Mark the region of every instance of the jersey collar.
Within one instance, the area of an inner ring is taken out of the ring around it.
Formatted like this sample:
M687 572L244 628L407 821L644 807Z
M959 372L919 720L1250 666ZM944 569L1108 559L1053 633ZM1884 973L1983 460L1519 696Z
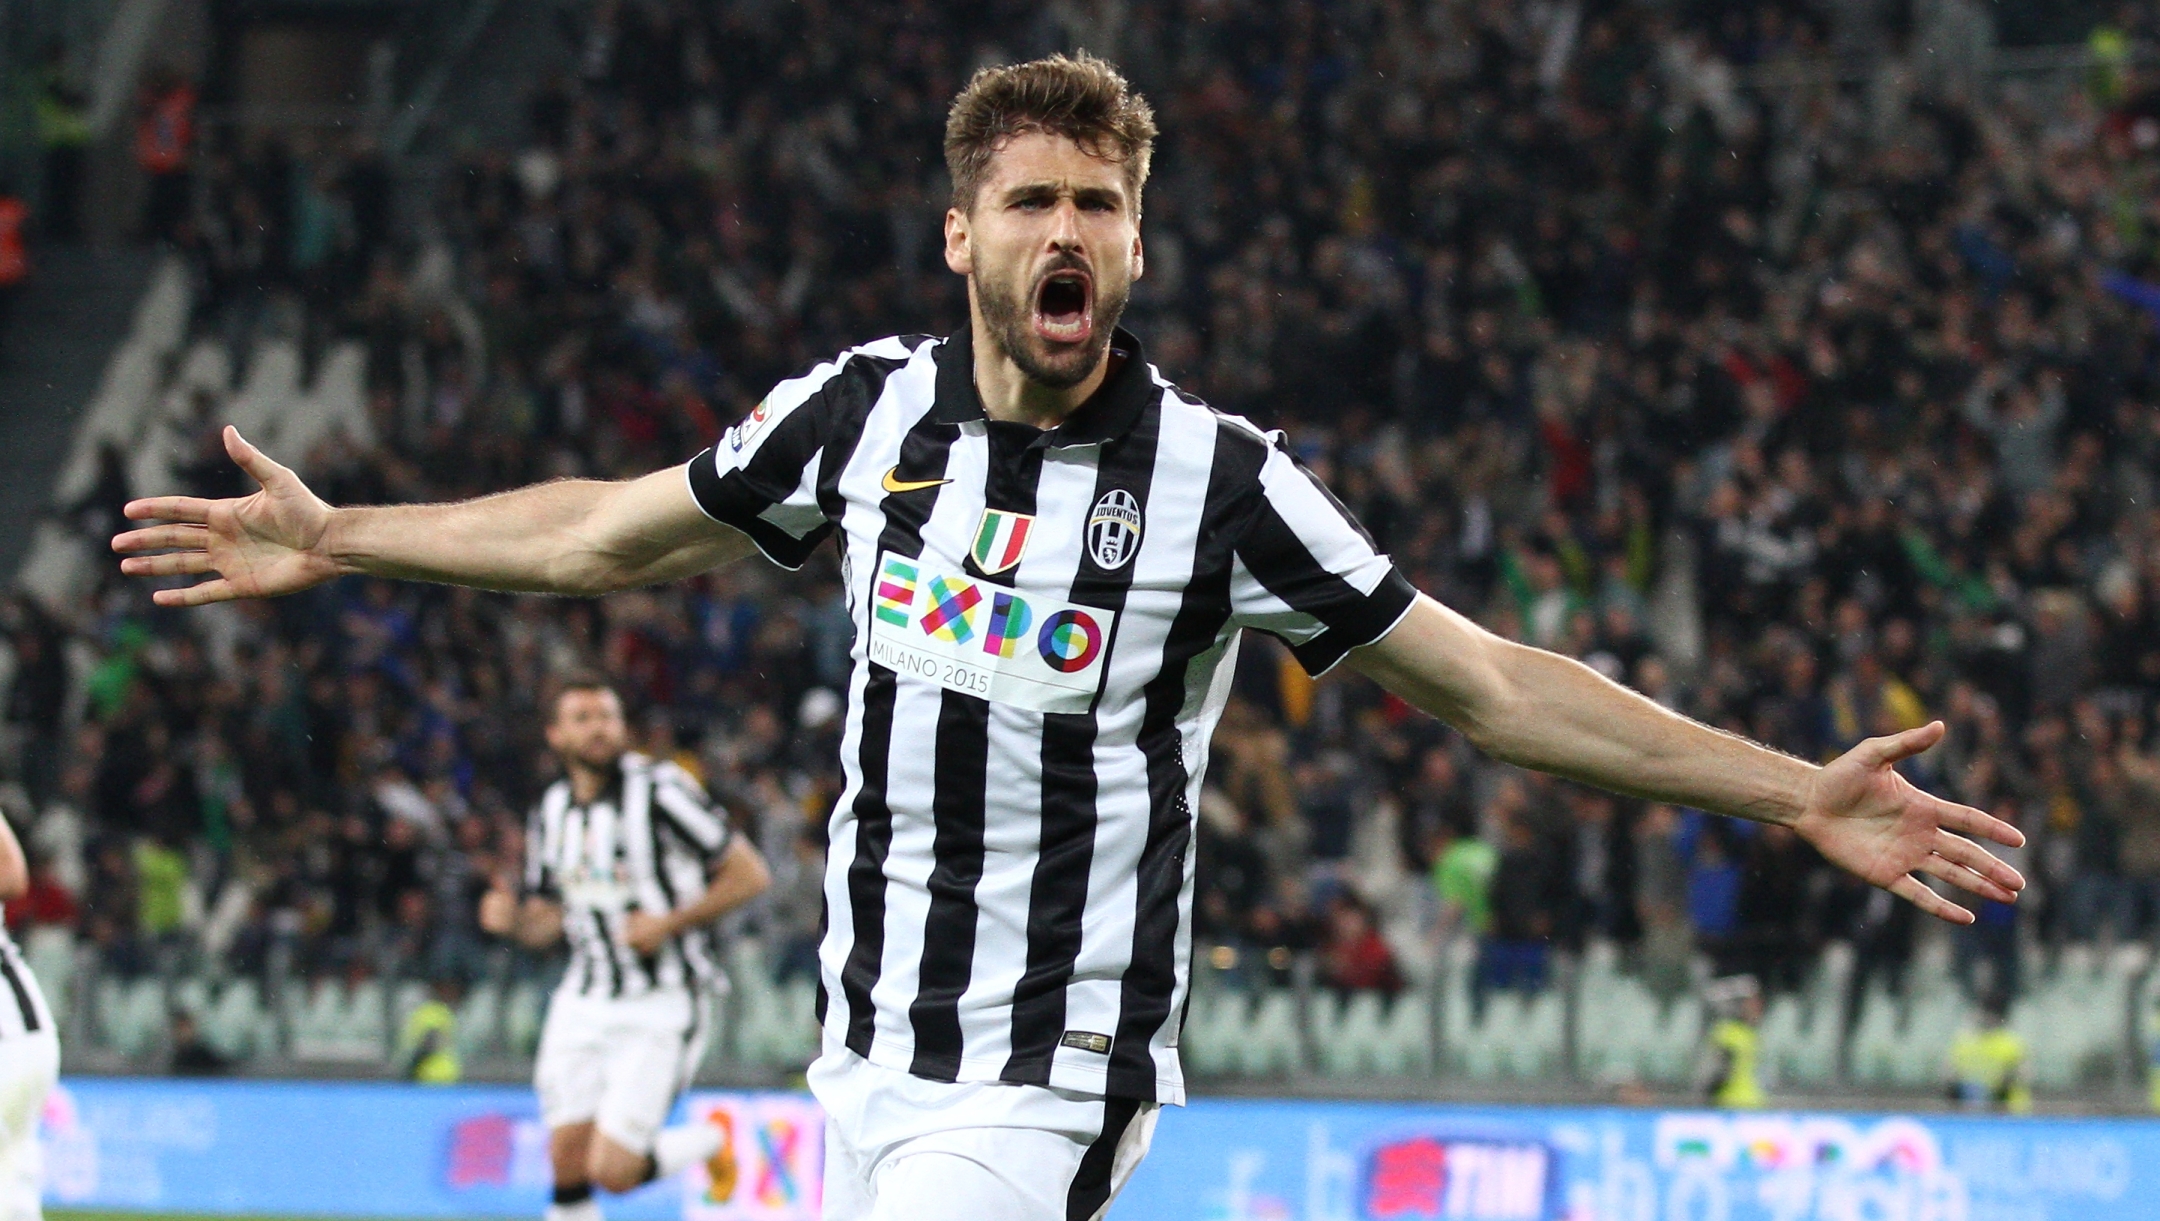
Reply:
M1052 448L1097 444L1122 436L1135 425L1156 393L1139 339L1121 326L1113 331L1111 350L1124 358L1091 397L1057 427L1044 431L1035 443ZM935 354L937 371L932 421L955 425L987 419L972 377L972 331L963 329L943 342Z

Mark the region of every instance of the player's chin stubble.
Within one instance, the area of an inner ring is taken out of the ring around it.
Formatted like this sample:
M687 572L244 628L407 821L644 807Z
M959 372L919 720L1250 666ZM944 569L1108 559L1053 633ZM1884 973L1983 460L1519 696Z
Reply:
M1129 289L1121 286L1112 294L1098 280L1093 307L1093 331L1086 346L1047 359L1036 347L1040 341L1031 327L1034 284L1026 292L991 283L987 277L976 276L975 281L976 296L990 341L1032 382L1057 390L1067 389L1084 382L1105 357L1113 331L1129 298Z

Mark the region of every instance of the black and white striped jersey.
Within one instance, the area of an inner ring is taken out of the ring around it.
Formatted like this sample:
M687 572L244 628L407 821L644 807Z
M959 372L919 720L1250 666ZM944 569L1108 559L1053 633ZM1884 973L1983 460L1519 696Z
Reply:
M562 985L586 996L635 997L660 989L704 988L720 979L711 930L688 930L651 955L641 955L628 945L623 926L632 911L660 914L694 901L706 889L713 867L728 847L733 831L696 779L672 762L657 762L634 752L622 756L615 779L592 803L576 805L568 779L552 784L527 820L525 892L561 903L564 933L571 952Z
M39 1032L57 1032L52 1015L35 977L12 937L0 926L0 1042Z
M1189 972L1194 808L1243 627L1272 632L1315 674L1391 630L1416 595L1339 503L1271 435L1180 392L1148 365L1134 337L1119 330L1102 390L1053 431L987 420L973 383L970 339L889 338L855 349L775 388L759 407L686 467L691 494L710 517L746 532L773 561L797 567L827 535L837 535L856 635L842 758L846 784L831 821L819 1015L828 1036L874 1062L937 1080L1000 1080L1174 1103L1184 1097L1176 1046Z

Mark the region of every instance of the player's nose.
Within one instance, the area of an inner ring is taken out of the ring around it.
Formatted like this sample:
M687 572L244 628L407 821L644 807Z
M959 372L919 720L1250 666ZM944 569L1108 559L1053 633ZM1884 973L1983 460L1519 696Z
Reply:
M1082 248L1081 229L1078 209L1072 200L1066 199L1059 202L1052 215L1048 239L1051 249L1062 252L1077 252Z

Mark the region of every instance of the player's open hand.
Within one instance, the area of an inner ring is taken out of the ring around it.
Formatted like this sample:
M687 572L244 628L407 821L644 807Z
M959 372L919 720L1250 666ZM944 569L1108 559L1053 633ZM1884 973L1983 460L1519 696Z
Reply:
M331 507L311 492L295 473L270 459L228 425L222 436L231 459L260 484L260 490L243 498L219 500L174 496L139 499L124 506L128 519L164 523L122 533L112 540L113 549L127 556L120 565L128 575L158 577L215 573L216 578L186 587L157 590L153 596L158 605L182 607L243 598L271 597L298 592L342 574L325 545L332 515Z
M1894 735L1868 739L1815 773L1803 814L1793 828L1831 862L1949 922L1963 924L1975 920L1971 912L1939 895L1912 875L1924 873L1990 900L2011 903L2025 884L2022 875L1974 841L1976 837L2016 848L2025 842L2019 830L1978 810L1934 797L1916 788L1895 771L1893 765L1938 743L1946 730L1940 721Z

